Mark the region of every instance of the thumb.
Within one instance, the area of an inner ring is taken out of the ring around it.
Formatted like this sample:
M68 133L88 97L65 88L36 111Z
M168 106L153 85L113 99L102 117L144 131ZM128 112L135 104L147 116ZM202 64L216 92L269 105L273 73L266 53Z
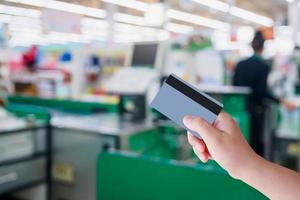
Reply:
M210 144L214 144L221 136L220 131L215 128L205 120L199 117L185 116L183 120L183 122L187 128L192 130L195 131L200 134L202 138L208 145Z

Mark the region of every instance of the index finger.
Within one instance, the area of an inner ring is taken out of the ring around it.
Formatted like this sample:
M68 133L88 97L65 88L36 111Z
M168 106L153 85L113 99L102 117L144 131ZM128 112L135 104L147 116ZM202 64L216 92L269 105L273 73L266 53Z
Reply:
M239 128L237 123L236 122L230 115L225 112L222 111L218 116L214 123L213 122L213 126L219 130L229 134L233 134L237 132L235 130Z

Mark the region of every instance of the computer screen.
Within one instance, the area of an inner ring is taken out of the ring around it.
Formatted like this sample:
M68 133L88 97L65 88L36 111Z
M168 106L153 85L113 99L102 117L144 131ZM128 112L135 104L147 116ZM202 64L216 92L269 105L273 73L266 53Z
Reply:
M155 65L156 58L158 49L158 43L150 43L146 44L135 44L133 50L132 58L131 62L131 66L149 66L154 67Z

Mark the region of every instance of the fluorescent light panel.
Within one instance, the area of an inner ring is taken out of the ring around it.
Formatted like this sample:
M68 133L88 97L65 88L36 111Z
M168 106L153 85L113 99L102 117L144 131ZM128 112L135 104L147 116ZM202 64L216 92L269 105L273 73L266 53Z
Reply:
M183 34L191 34L194 30L194 28L190 26L174 23L167 23L165 27L167 31Z
M107 3L109 3L114 4L120 6L130 8L141 11L145 12L148 8L149 5L147 3L139 1L131 0L100 0Z
M167 12L167 17L181 21L192 23L194 24L203 26L215 29L228 30L230 27L231 26L227 23L220 21L204 17L196 15L181 11L172 9L169 9Z
M190 22L195 24L204 26L216 29L227 29L229 24L225 23L221 21L211 19L203 17L180 11L172 9L171 9L167 11L167 17L183 21ZM149 4L143 2L132 0L100 0L107 3L115 4L116 5L134 9L145 12L149 7ZM138 24L142 24L144 23L140 20L139 20ZM219 2L218 6L219 4L220 10L222 6ZM207 1L207 4L209 4L209 1ZM129 21L128 18L126 21ZM123 19L122 22L125 22ZM136 24L138 23L134 23L132 24Z
M93 30L104 29L108 29L110 25L109 24L108 22L104 20L96 19L86 17L81 19L81 26L84 28L92 29Z
M230 15L231 14L235 16L255 23L260 24L264 26L270 27L274 25L274 23L272 19L267 17L256 14L252 12L248 11L247 10L236 7L231 7L230 11Z
M0 6L0 13L11 15L26 17L35 18L39 18L41 16L41 12L37 10L31 9L22 8L13 6L1 5Z
M214 9L227 13L228 12L232 15L255 23L260 24L264 26L270 27L274 25L274 23L272 19L255 13L235 6L231 7L230 6L229 4L218 0L191 0L193 1L200 4L208 7Z
M0 23L8 23L12 20L11 19L12 16L4 14L0 14Z
M21 4L28 5L45 8L53 9L62 11L69 12L77 14L85 15L90 17L101 18L105 18L107 13L106 12L105 10L88 7L76 4L69 3L55 0L5 0L5 1L17 3Z
M221 1L215 0L192 0L192 1L205 6L218 10L224 12L228 12L230 8L229 4L226 3Z
M144 17L141 17L127 14L121 13L116 13L114 16L114 20L120 22L132 24L143 26L147 26L146 22L145 21Z
M255 13L241 8L236 7L232 7L227 3L217 0L191 0L193 1L200 4L216 10L224 12L228 12L232 15L252 22L266 26L273 26L274 23L272 19ZM149 5L148 3L132 0L100 0L107 3L115 4L116 5L130 8L145 12L148 9Z

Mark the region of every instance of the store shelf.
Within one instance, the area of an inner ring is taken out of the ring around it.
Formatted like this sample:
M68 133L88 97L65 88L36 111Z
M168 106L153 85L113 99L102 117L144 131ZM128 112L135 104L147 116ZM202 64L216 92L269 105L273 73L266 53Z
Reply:
M22 157L23 158L14 159L6 161L4 161L0 162L0 167L12 165L28 161L31 161L36 160L41 158L45 158L47 156L47 152L42 152L40 153L36 153L30 156Z

